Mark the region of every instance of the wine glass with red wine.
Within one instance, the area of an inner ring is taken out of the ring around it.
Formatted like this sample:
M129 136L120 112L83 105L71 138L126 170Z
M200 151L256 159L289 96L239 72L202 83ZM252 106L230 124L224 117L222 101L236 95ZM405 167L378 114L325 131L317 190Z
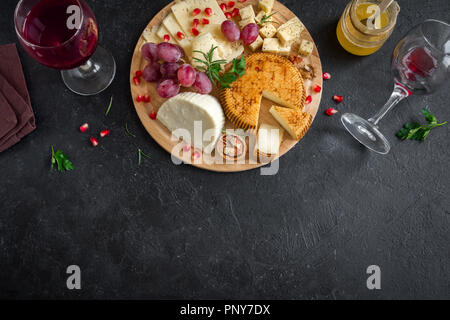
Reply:
M390 143L379 130L377 125L388 112L402 100L413 94L422 95L433 93L450 78L450 25L437 20L427 20L413 28L398 44L394 50L392 60L392 70L394 78L394 90L389 100L378 113L368 120L362 118L354 114L347 113L343 115L341 119L344 126L356 140L371 150L381 154L387 154L390 150Z
M110 85L114 78L116 70L116 65L113 57L108 51L97 45L98 41L98 25L93 12L83 0L20 0L15 11L15 28L20 42L29 55L38 62L49 67L61 70L63 80L67 87L74 92L81 95L94 95L104 90Z

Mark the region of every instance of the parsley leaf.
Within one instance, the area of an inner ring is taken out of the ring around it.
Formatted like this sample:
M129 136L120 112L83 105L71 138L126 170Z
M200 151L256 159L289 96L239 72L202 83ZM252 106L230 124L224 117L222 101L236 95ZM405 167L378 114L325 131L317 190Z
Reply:
M404 125L405 126L396 133L397 137L402 140L408 140L425 141L432 129L442 126L448 123L446 122L438 124L436 116L431 114L427 109L422 109L422 113L429 125L422 125L416 122L411 122Z
M55 152L53 146L51 146L51 165L50 169L53 170L54 165L56 164L60 172L69 171L74 169L74 167L72 163L67 157L61 150L59 150Z

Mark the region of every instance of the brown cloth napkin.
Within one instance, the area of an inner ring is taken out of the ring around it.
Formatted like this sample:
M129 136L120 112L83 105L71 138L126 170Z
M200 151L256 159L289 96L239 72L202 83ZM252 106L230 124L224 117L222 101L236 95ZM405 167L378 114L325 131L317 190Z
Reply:
M21 64L15 44L0 46L0 153L18 142L24 137L35 129L35 120Z

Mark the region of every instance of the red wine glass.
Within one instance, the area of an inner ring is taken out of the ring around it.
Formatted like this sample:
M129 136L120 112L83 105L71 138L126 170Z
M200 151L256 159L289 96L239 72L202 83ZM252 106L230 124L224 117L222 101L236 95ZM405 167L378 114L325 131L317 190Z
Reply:
M116 70L116 65L113 57L108 51L97 45L98 41L98 26L94 13L83 0L20 0L15 11L15 27L20 43L30 56L41 64L52 68L61 70L63 80L67 87L74 92L81 95L94 95L104 90L110 85L114 78Z
M394 50L392 60L392 71L394 78L394 90L389 100L378 113L368 120L362 118L354 114L348 113L344 114L341 119L344 126L356 140L371 150L381 154L387 154L390 150L390 144L378 128L378 123L391 109L404 99L413 94L421 95L433 93L450 78L450 25L437 20L427 20L413 28L398 44Z

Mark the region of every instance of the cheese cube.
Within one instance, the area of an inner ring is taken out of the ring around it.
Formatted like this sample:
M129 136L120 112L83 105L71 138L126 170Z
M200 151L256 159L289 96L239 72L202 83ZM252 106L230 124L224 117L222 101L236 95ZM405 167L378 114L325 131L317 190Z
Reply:
M266 13L269 14L271 13L273 8L274 2L274 0L260 0L259 3L259 8Z
M282 46L280 44L280 47L278 53L279 54L284 56L288 56L291 52L292 47L289 43L288 45Z
M303 24L300 20L299 18L295 17L289 20L278 28L278 31L285 29L293 25L298 26L303 31L304 27L305 28Z
M274 37L277 32L277 30L273 24L269 23L266 23L259 31L260 35L264 38L270 38Z
M251 44L249 46L252 51L256 51L257 50L263 45L264 41L261 36L257 36L259 37Z
M290 44L291 44L300 38L301 33L303 30L297 25L291 25L283 29L279 30L278 29L277 36L280 40L283 46Z
M278 53L280 49L280 43L278 39L276 38L266 38L265 40L264 38L262 49L263 52L274 53Z
M284 130L277 127L266 124L261 124L258 133L257 140L256 144L258 152L269 156L278 154L281 143L283 139L284 134Z
M261 20L262 20L266 13L263 11L261 11L256 15L255 20L257 24L261 24Z
M306 40L302 40L302 41L299 48L299 54L303 55L304 56L309 56L312 52L314 48L314 46L313 42Z
M251 23L255 23L255 20L253 19L245 19L247 20L243 20L239 21L239 25L240 29L242 29L246 26Z
M252 5L250 5L248 6L243 8L239 11L241 19L242 20L254 19L255 17L255 13Z

